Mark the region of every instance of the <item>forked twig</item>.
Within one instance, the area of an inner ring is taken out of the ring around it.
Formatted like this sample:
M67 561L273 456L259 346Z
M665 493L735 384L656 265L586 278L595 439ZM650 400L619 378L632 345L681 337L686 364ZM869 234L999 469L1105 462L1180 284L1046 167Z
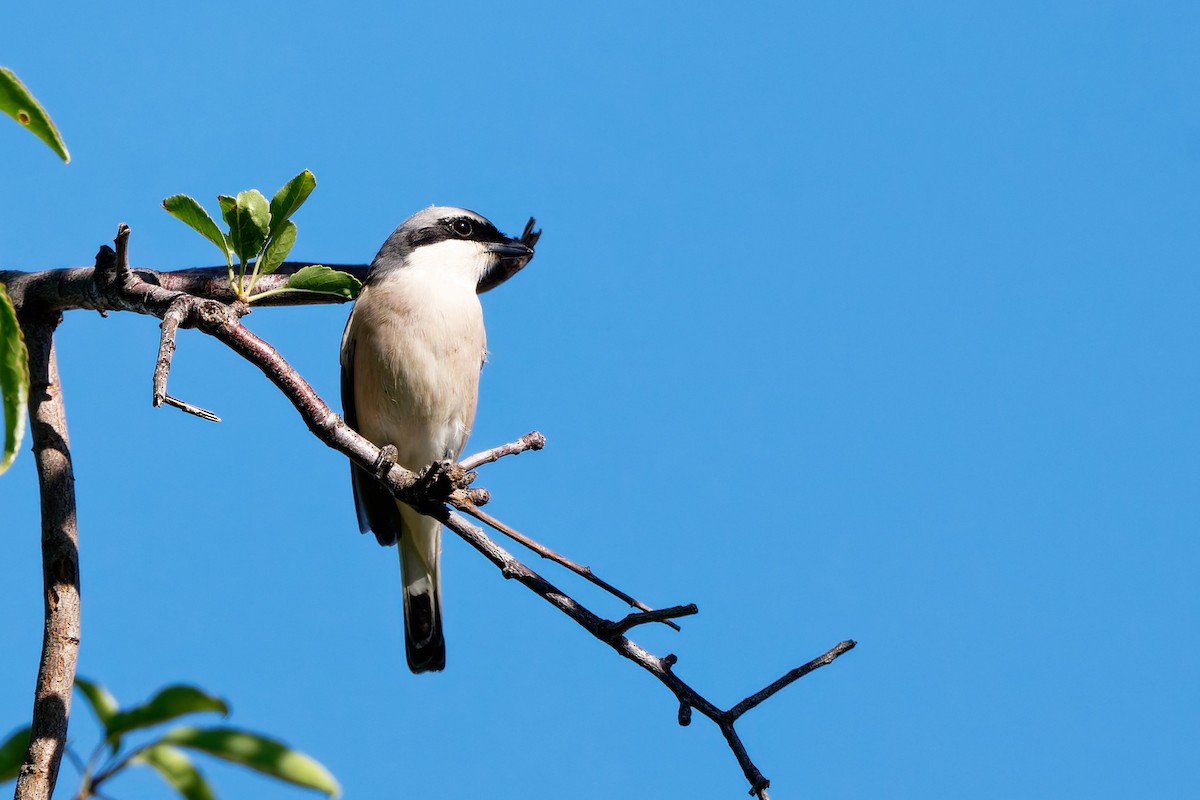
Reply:
M621 620L613 623L609 630L609 635L614 637L623 635L636 626L653 622L667 622L672 619L684 616L694 615L698 613L698 607L694 604L690 604L655 610L650 610L631 613Z
M153 378L153 392L152 403L155 408L166 404L208 421L221 422L220 418L210 411L180 400L167 394L166 388L173 355L176 349L176 340L177 330L188 314L191 297L181 294L168 308L162 318L159 351ZM118 269L120 268L121 248L118 248ZM128 228L122 230L126 239L128 235ZM118 233L118 241L121 241L122 234Z
M590 567L578 564L519 532L457 495L452 494L449 501L454 507L481 521L540 556L562 566L631 606L651 613L652 608L613 586L596 575ZM677 631L681 628L668 617L658 620ZM501 450L513 445L506 445L495 450Z

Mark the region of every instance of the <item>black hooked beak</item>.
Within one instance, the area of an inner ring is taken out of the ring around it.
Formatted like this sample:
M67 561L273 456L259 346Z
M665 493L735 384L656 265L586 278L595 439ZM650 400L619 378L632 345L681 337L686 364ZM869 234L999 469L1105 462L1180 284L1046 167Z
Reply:
M486 245L488 251L499 255L503 258L519 258L526 262L533 257L534 251L519 240L515 239L509 239L504 242L491 242Z
M480 279L477 285L477 293L483 293L492 289L509 279L522 269L532 258L534 254L533 248L536 244L541 232L532 230L535 220L531 217L520 239L509 238L502 242L486 242L487 251L498 256L495 262Z

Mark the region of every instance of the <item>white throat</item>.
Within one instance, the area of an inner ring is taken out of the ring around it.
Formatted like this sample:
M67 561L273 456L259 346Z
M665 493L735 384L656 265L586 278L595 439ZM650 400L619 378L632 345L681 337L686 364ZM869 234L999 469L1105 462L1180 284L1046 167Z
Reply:
M417 248L407 255L404 265L387 279L409 279L417 283L442 285L448 288L455 286L468 289L474 294L479 281L486 272L494 257L484 246L476 242L460 240L445 240Z

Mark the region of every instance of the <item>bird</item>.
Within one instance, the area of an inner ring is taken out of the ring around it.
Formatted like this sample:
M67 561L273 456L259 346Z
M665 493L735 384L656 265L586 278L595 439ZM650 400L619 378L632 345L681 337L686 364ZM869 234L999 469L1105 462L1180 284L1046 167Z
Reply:
M531 236L532 220L521 240L505 236L485 217L463 208L432 206L413 214L389 236L372 262L348 320L340 348L343 419L353 429L380 448L395 447L394 463L418 473L434 462L459 459L470 433L476 412L480 374L486 355L486 336L479 292L488 290L525 265L532 256L537 233ZM407 662L412 673L439 671L445 667L440 568L441 524L397 500L364 468L351 464L351 480L360 532L372 531L381 545L398 544L403 592L404 637Z

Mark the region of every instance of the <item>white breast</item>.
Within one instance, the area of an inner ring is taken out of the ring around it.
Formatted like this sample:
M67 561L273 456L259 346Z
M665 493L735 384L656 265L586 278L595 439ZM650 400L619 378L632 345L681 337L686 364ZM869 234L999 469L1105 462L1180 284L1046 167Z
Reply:
M433 461L460 455L474 420L480 371L486 346L482 311L475 289L478 266L465 263L462 269L447 269L445 261L417 258L363 290L353 310L346 337L354 342L354 386L356 411L361 433L377 445L394 444L400 465L416 471Z

